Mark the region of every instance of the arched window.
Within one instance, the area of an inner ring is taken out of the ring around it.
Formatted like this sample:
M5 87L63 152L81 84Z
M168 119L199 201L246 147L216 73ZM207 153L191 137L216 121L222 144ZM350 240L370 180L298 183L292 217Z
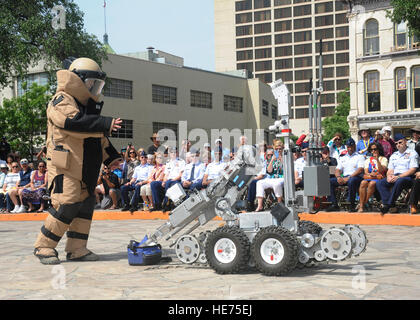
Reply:
M394 41L395 47L400 48L406 48L407 46L408 35L406 22L402 22L398 24L395 24L395 36Z
M371 19L366 22L364 30L364 54L367 55L372 55L379 54L379 29L377 20L373 19Z
M413 94L412 93L413 99L413 105L415 109L420 109L420 66L416 66L412 68L412 72Z
M380 111L381 107L380 98L380 79L378 71L370 71L365 73L365 96L366 110L369 114L369 112L376 112Z
M404 68L397 68L395 71L395 83L396 101L397 111L407 109L407 88L406 69Z

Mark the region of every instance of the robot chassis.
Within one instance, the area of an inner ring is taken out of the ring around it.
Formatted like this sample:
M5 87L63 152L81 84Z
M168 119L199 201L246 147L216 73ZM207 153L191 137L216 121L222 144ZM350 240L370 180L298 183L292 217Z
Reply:
M235 159L227 164L221 175L210 184L207 189L192 192L188 196L179 184L175 185L168 190L167 195L176 205L168 220L146 239L144 246L156 245L161 238L169 240L184 230L169 246L175 246L175 252L179 260L186 264L200 263L207 264L219 274L243 272L248 266L255 266L262 274L274 276L284 275L299 267L310 266L319 262L335 262L359 255L365 251L368 242L364 231L355 225L347 225L342 228L334 227L327 230L310 221L299 221L298 213L311 211L313 197L329 195L329 168L320 164L321 136L321 116L319 104L316 109L310 105L310 136L307 165L304 169L304 191L295 192L293 153L289 141L289 93L285 84L280 79L271 85L273 93L278 100L280 121L276 121L270 129L278 137L283 137L285 142L283 153L285 204L279 203L269 211L240 213L238 209L239 201L247 186L262 167L255 149L250 146L240 148ZM194 230L210 221L217 216L225 220L225 225L214 230L203 232L198 235L191 234ZM310 104L319 102L319 95L322 91L322 77L320 89L310 90Z

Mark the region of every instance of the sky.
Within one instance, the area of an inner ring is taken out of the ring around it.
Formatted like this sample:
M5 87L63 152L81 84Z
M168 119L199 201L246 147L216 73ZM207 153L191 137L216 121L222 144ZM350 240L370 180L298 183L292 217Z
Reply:
M151 46L155 48L184 58L184 65L197 68L213 71L215 70L214 41L214 0L106 0L106 26L110 45L117 54L146 51L147 47ZM84 14L84 23L86 31L96 36L102 42L105 28L104 19L104 0L73 0Z

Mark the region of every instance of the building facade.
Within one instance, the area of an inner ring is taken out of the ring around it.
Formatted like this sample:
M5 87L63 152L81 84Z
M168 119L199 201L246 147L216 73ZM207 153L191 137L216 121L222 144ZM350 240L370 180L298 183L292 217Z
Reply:
M288 85L292 98L292 115L291 126L295 134L307 133L308 127L308 102L309 80L318 78L320 45L318 40L323 39L323 64L324 92L322 96L322 116L332 115L337 104L337 94L349 87L349 33L347 15L348 7L344 1L324 0L241 0L237 1L215 0L215 47L216 71L222 72L234 69L247 69L256 77L267 83L274 81L280 78Z
M393 127L393 133L402 133L409 137L409 129L420 121L420 40L410 36L405 22L399 23L393 23L387 16L387 10L392 10L389 1L379 0L355 0L349 15L350 51L350 96L351 109L348 119L352 135L355 139L359 129L368 128L375 130L387 125Z
M193 143L202 144L209 142L214 148L214 140L221 137L226 147L239 144L239 135L252 131L252 135L248 134L250 142L255 143L264 138L269 143L272 139L266 130L277 118L277 102L272 94L270 86L257 79L248 79L246 75L240 76L213 72L171 64L148 60L146 55L129 55L108 54L109 60L103 63L103 69L107 74L108 82L103 92L104 108L102 114L107 116L118 117L123 120L122 128L110 138L116 147L123 148L130 142L135 146L147 148L151 143L150 137L153 133L166 128L174 131L178 140L189 138ZM25 80L29 83L47 84L48 78L41 64L30 69ZM9 98L22 94L21 79L15 79L13 86L0 91L3 98ZM182 61L166 54L171 61ZM207 135L209 141L203 141L204 131Z

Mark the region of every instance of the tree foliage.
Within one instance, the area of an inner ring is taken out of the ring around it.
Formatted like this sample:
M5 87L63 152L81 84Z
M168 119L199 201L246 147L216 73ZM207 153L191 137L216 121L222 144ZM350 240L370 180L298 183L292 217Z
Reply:
M420 0L391 0L391 4L394 10L387 12L387 16L395 23L399 23L405 21L407 22L407 25L411 33L415 35L420 38Z
M70 56L91 58L100 64L107 57L105 48L97 38L84 30L83 14L73 0L0 0L0 88L9 84L14 76L23 76L27 71L29 66L34 65L42 60L46 62L46 71L56 70L64 59ZM65 8L65 29L54 28L53 21L56 17L53 10L58 4Z
M350 138L350 134L349 125L347 120L350 110L350 95L348 89L338 94L338 99L339 105L336 107L334 115L327 117L322 121L322 125L324 130L324 142L326 142L333 138L334 134L338 132L342 133L344 139Z
M10 144L12 150L19 151L21 156L33 159L34 149L35 146L41 146L45 144L45 134L47 127L46 106L51 98L48 86L40 86L34 83L28 91L27 86L24 82L21 88L26 91L23 95L10 99L4 99L3 103L0 107L0 136L5 136Z

